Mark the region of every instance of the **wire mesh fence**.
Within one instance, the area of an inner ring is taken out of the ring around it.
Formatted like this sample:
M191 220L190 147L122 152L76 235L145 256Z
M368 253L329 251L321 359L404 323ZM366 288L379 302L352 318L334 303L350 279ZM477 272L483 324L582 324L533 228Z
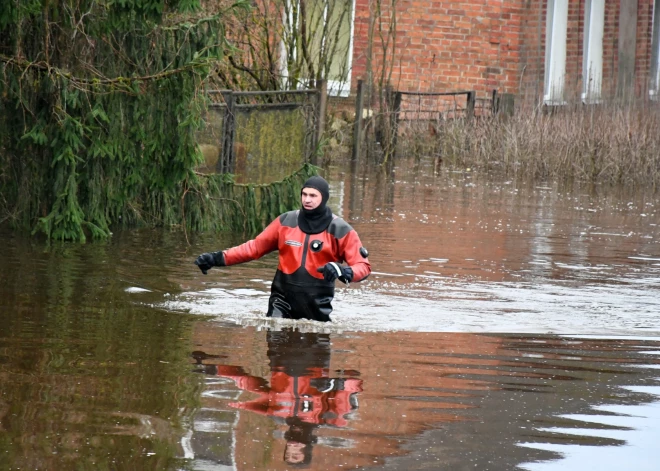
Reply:
M267 183L280 180L294 172L307 162L313 162L319 137L321 90L255 92L209 91L210 102L205 121L207 126L198 136L198 141L206 162L205 171L212 173L233 173L238 183Z

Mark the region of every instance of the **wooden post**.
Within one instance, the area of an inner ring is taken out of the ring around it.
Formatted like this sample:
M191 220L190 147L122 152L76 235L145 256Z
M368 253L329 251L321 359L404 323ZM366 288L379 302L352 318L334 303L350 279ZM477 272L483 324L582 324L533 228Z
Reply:
M391 130L392 155L394 159L396 156L398 140L398 129L399 125L401 108L402 96L401 92L397 91L393 93L392 101L393 107L392 113Z
M216 168L218 173L233 173L234 169L234 148L235 126L234 106L235 98L233 92L227 91L222 93L226 106L223 122L221 141L221 153Z
M468 91L467 94L467 103L466 116L468 120L470 120L475 117L474 116L476 100L476 92L474 91Z
M354 125L353 138L352 161L356 163L360 160L360 147L362 140L362 119L364 98L363 91L363 80L358 80L356 101L355 108L355 121Z
M498 103L498 114L504 117L509 117L513 116L515 108L515 95L510 93L499 94Z
M314 144L314 151L311 157L311 163L314 165L318 165L318 154L319 146L325 130L325 122L327 106L327 82L324 78L317 82L318 94L316 116L316 124Z

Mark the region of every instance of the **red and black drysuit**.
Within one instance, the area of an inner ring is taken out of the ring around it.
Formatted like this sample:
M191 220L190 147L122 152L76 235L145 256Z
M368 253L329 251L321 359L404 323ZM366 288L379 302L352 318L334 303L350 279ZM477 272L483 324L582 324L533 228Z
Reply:
M371 272L370 264L357 232L341 218L334 216L327 228L318 233L306 233L298 226L299 210L283 213L254 239L235 247L223 251L224 264L228 266L255 260L275 250L279 250L279 262L277 271L272 284L267 316L299 319L303 318L321 321L329 321L332 310L332 302L334 295L334 282L325 281L322 273L317 272L317 268L325 266L329 262L346 263L353 271L353 281L360 281L366 278Z

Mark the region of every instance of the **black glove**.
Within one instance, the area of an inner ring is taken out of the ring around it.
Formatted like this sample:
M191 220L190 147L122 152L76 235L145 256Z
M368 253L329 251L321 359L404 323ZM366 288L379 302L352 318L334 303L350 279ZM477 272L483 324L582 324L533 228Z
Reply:
M206 275L209 269L215 266L225 266L224 253L221 251L217 252L211 253L204 253L199 256L194 262L200 269L202 273Z
M353 270L349 267L344 267L334 262L328 262L325 266L317 268L318 273L323 273L325 281L331 282L338 279L344 283L347 284L351 282L353 278Z

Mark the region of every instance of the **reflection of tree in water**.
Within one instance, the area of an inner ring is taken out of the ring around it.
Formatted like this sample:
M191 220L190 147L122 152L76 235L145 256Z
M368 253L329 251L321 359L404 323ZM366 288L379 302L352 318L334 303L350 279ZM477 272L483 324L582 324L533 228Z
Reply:
M362 391L362 381L355 378L342 378L330 377L330 334L304 333L293 329L267 333L268 355L271 373L269 382L260 377L249 375L241 366L221 365L206 365L205 372L232 380L241 390L256 393L257 398L246 401L228 403L231 407L273 417L285 423L289 427L283 436L286 441L283 459L289 464L309 464L312 458L312 449L317 440L314 431L320 426L342 427L347 425L347 415L357 408L357 393Z
M189 337L191 322L186 316L164 312L155 318L152 307L139 306L121 287L142 276L154 285L171 287L161 275L145 267L135 270L136 253L127 256L115 238L112 244L42 246L30 238L1 238L3 248L0 252L0 323L0 469L100 469L103 463L112 463L113 469L171 469L179 451L180 425L199 401L200 386L191 380L185 364L189 346L180 340ZM150 233L150 243L167 246L167 236L158 241L158 234ZM135 243L143 250L149 244Z

